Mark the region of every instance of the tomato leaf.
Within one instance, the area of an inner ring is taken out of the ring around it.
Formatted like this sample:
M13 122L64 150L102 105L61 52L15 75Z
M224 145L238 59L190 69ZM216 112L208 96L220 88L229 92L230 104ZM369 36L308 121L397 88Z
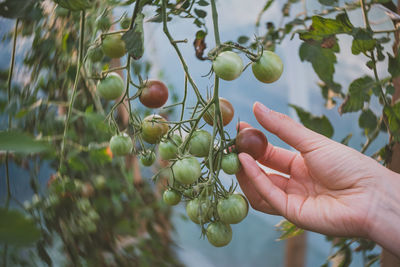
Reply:
M348 93L345 99L339 108L339 113L341 114L349 112L353 112L361 110L364 106L364 102L370 102L370 97L372 93L372 88L375 84L373 78L368 76L364 76L355 80L350 84Z
M50 148L47 143L40 141L35 140L34 138L24 133L19 132L15 131L0 131L0 151L7 151L19 153L38 153L46 151Z
M206 17L207 13L206 11L199 9L194 9L195 14L200 18L202 18Z
M297 227L297 226L290 222L286 220L282 220L282 221L278 223L275 227L278 229L276 230L282 232L281 236L278 239L278 241L287 239L301 234L305 231L302 229Z
M372 32L361 28L355 28L354 31L353 35L354 39L353 40L351 49L353 54L356 55L370 51L374 49L376 45L376 40L372 37Z
M133 59L137 60L141 58L143 56L144 52L144 36L143 23L144 15L140 12L135 19L134 27L128 31L122 36L122 40L124 40L126 44L126 48L128 53Z
M340 92L341 88L340 84L335 83L333 80L333 75L335 71L335 66L333 65L337 62L335 53L334 52L339 50L338 46L333 49L323 48L317 45L312 45L305 42L300 46L299 53L301 61L307 61L311 63L315 72L322 81L326 83L326 85L330 88L335 92Z
M203 6L208 6L209 4L207 1L203 0L199 0L197 3L198 5Z
M40 231L32 220L25 217L20 211L14 210L8 210L4 208L0 208L0 242L6 243L19 246L26 246L30 245L35 242L39 239L41 235Z
M400 140L400 102L398 102L393 106L385 106L384 109L384 113L387 118L388 126L393 137L395 141L399 142Z
M388 52L389 61L388 68L388 72L394 77L396 77L400 75L400 58L398 53L396 56L396 57L391 56Z
M361 113L361 114L358 121L359 122L359 126L367 131L371 131L375 129L376 128L378 123L378 119L376 115L369 109L365 110Z
M329 6L333 6L337 4L338 2L338 0L318 0L319 3L323 5Z
M296 112L302 124L306 127L314 131L326 136L330 138L333 136L334 130L328 118L324 115L319 117L314 115L295 105L290 104L289 106L295 109Z

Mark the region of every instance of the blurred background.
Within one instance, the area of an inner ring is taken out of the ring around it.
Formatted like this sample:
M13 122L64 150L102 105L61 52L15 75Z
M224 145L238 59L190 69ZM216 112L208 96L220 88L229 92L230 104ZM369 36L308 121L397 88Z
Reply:
M297 119L296 113L287 104L295 104L314 114L327 116L335 128L333 139L340 141L349 134L353 135L348 145L360 150L365 138L355 121L359 114L346 114L340 117L336 106L330 109L324 107L324 100L317 84L318 78L309 63L301 62L298 53L300 42L296 35L292 40L286 38L281 45L276 48L276 52L284 61L284 71L282 77L274 84L262 84L256 80L248 68L237 80L230 82L220 81L220 95L230 101L235 109L234 121L245 121L260 129L259 125L252 114L252 106L255 101L259 101L271 108ZM173 208L172 222L174 229L172 236L176 244L175 251L182 262L188 266L198 267L229 266L284 266L286 241L276 241L280 234L274 228L283 218L260 213L251 209L247 218L241 223L232 227L234 233L232 242L225 248L215 248L206 241L200 238L201 228L186 219L184 204L180 204ZM265 4L264 0L243 1L239 0L221 1L217 2L221 41L235 40L242 35L251 36L264 33L266 21L272 21L278 24L281 18L282 3L275 1L269 10L262 16L260 29L255 27L255 19ZM176 54L163 33L161 24L145 23L145 59L151 62L150 78L158 77L173 87L180 99L183 95L184 75L181 65ZM213 79L205 76L210 70L211 62L198 60L195 56L192 43L197 29L194 25L183 20L174 19L169 25L172 36L177 40L188 38L188 43L178 44L189 66L189 70L204 96L212 87ZM353 79L369 72L365 64L367 58L351 55L351 39L340 38L341 53L338 55L334 80L339 81L345 89ZM331 251L331 243L327 242L324 236L308 232L307 240L306 266L318 266L323 264ZM12 192L22 201L32 198L29 185L20 186L28 174L12 166L11 170L15 175L11 185ZM25 51L30 48L32 40L24 39L17 46L17 63L15 71L15 80L21 83L29 83L29 75L25 72L21 63ZM370 19L376 23L372 26L376 29L390 29L390 22L382 10L373 7ZM10 42L3 42L0 52L0 69L7 69L10 60L11 46ZM14 25L12 20L0 18L0 39L9 33ZM206 24L210 32L206 37L207 51L214 46L211 17L207 15ZM367 154L372 154L386 142L388 137L382 134L379 139L369 147ZM362 25L362 16L359 11L348 13L353 25ZM271 134L264 131L269 141L275 145L290 149L286 144ZM55 171L45 167L38 176L43 186L50 175ZM309 14L322 8L317 1L307 1L306 8ZM355 254L351 266L363 266L361 255ZM228 187L234 177L221 173L221 178ZM6 193L4 178L0 182L0 193L2 199ZM231 122L227 127L227 131L233 136L235 135L235 123ZM126 11L131 12L125 8L116 8L114 16L118 17ZM303 3L294 4L293 9L303 13ZM151 177L151 171L143 167L143 177ZM5 122L4 116L0 121L3 129ZM4 166L0 166L0 172L3 177ZM380 74L384 76L385 70L379 68ZM189 99L194 101L194 95L189 94Z

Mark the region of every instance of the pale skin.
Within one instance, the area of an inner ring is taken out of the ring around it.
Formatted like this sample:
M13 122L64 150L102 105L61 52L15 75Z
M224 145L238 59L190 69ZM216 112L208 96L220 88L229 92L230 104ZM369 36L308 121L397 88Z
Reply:
M254 209L265 213L283 216L301 228L332 236L361 237L368 238L373 240L394 254L400 257L400 175L386 168L371 158L362 154L355 150L332 140L310 130L283 114L270 110L260 103L256 102L253 107L253 111L257 120L266 130L275 135L298 151L294 152L269 144L263 157L257 159L259 163L289 176L289 179L279 174L264 172L252 157L244 153L238 154L242 167L237 176L240 186ZM239 126L242 129L251 126L243 121Z

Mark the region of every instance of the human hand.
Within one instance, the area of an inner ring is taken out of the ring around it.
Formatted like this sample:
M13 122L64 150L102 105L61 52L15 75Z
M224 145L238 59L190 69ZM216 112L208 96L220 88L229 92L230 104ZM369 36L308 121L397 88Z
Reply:
M243 168L236 176L242 189L254 209L271 214L282 215L299 227L328 235L337 236L368 237L385 245L386 240L380 240L387 234L381 231L380 227L386 227L389 232L393 225L384 225L387 217L397 220L396 227L400 217L399 197L400 183L399 175L384 167L371 158L362 154L355 150L323 136L308 129L284 115L270 110L260 103L255 103L253 110L257 120L265 129L274 134L301 153L292 152L269 144L264 156L258 160L261 164L290 176L289 179L279 174L265 173L249 155L244 153L238 154ZM394 247L389 247L395 252L400 253L400 241L394 241ZM382 212L389 207L385 204L395 207L395 215ZM239 129L251 126L242 122ZM396 240L400 240L400 234L398 230L394 230L398 235ZM380 232L378 237L375 232Z

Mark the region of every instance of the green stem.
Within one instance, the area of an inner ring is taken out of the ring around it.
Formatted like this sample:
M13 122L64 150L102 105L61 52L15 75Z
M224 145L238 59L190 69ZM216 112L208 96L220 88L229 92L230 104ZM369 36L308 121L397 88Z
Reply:
M83 10L81 11L80 30L78 60L78 66L75 78L73 90L70 102L68 109L67 116L64 129L63 138L61 144L61 150L60 161L59 170L62 170L64 162L65 152L65 141L67 134L69 126L70 120L71 115L74 104L77 91L78 84L80 76L80 70L82 66L83 62L84 39L85 23L85 11Z
M214 29L214 34L216 45L217 46L219 46L221 42L220 41L219 31L218 24L218 15L216 7L215 0L211 0L212 12L213 25Z

